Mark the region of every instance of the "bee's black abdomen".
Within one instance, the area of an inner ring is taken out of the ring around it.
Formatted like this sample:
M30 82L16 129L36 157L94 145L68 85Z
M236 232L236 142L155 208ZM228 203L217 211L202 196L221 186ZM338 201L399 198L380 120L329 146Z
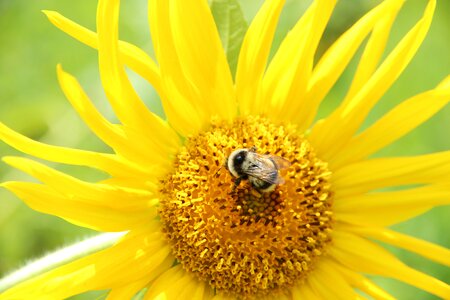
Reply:
M260 181L256 181L259 183L253 182L252 181L253 186L259 190L263 190L267 189L273 185L273 184L270 183L265 181L259 180Z
M270 188L274 185L272 182L277 182L276 181L278 176L278 172L276 171L275 171L271 173L270 180L271 182L262 180L261 179L253 178L251 181L252 185L257 189L262 191L266 190Z

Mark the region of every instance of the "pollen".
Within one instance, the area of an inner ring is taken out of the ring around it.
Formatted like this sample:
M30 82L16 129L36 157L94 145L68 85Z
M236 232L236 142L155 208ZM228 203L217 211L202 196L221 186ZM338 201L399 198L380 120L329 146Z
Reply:
M282 294L289 287L305 278L331 241L330 234L332 226L332 194L328 180L330 173L325 162L320 160L305 137L292 125L275 125L260 117L247 117L235 121L231 124L215 121L209 130L195 136L188 137L184 146L175 158L173 172L162 181L160 211L165 235L175 256L184 269L194 274L201 280L207 281L214 288L221 293L245 299L258 298L268 294ZM259 153L281 156L291 163L290 167L279 174L285 179L285 184L277 185L273 191L265 193L258 191L245 180L235 189L234 178L224 166L228 155L237 149L254 147Z

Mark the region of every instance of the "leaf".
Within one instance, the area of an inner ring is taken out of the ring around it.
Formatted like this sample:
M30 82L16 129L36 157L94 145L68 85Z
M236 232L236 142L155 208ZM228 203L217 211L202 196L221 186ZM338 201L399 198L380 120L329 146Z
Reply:
M236 70L239 53L244 37L248 27L246 20L244 18L242 10L237 0L212 0L210 3L211 10L222 42L222 45L226 53L227 58L231 73L234 78Z

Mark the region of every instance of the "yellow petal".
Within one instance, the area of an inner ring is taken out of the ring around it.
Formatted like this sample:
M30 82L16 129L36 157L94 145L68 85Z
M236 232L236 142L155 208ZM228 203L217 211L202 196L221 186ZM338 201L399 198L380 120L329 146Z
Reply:
M306 91L313 64L314 55L321 36L335 5L336 1L315 1L284 39L272 60L263 79L263 93L262 95L264 103L260 105L264 112L273 119L284 121L292 120L297 121L298 113L302 111L302 105L308 105L304 95Z
M322 298L318 295L313 290L310 286L307 281L299 283L296 285L294 285L291 291L293 300L301 299L304 300L321 300ZM310 274L309 276L315 276L311 274Z
M259 94L262 80L271 46L272 41L279 15L285 2L284 0L266 0L249 27L242 44L239 56L236 74L236 88L237 98L241 115L255 114L259 114L264 100Z
M415 253L444 265L450 266L450 250L441 246L419 239L397 232L384 228L356 226L346 226L345 230L355 233L362 236L376 239L407 250Z
M198 105L204 107L210 115L217 115L222 119L230 121L235 117L237 110L232 79L230 71L213 17L206 1L200 0L194 1L170 1L169 7L170 21L173 37L174 46L182 68L187 80L191 82L199 91L201 99L191 99L199 101Z
M120 57L128 66L148 80L153 85L160 95L163 95L163 90L161 86L159 71L154 62L140 49L130 44L122 42L119 42L118 50ZM94 48L98 48L98 38L95 33L65 18L56 12L44 11L44 12L52 23L60 29L73 37ZM135 107L143 109L139 113L150 118L158 129L167 127L164 123L155 116L148 112L146 107L141 103ZM177 144L178 138L173 134L169 134L167 141L169 145ZM148 132L158 132L158 130L154 131L147 131L146 134L140 136L141 142L147 140ZM127 107L131 106L130 103L124 103L123 108L128 110ZM121 101L116 99L119 103L115 107L119 106ZM132 89L128 83L127 89L128 88ZM150 141L150 144L154 144L154 141ZM141 102L137 98L136 102ZM113 103L115 99L112 99Z
M32 140L12 130L0 122L0 139L6 143L20 151L39 158L55 162L74 165L89 166L106 172L112 175L125 176L132 176L146 171L136 167L131 164L126 163L115 155L75 149L49 145Z
M153 299L211 299L212 297L211 288L207 282L203 282L193 275L183 269L181 265L177 265L168 270L160 276L151 284L145 297L144 300Z
M311 28L311 40L307 45L307 56L305 59L309 65L301 67L304 71L300 72L300 76L293 81L298 82L303 78L305 86L300 87L303 89L294 88L288 96L286 103L282 112L286 118L297 124L300 131L306 131L314 118L313 114L308 114L311 104L309 98L306 94L310 83L311 82L312 70L316 49L323 32L333 11L336 2L335 0L329 1L318 1L317 13L314 18Z
M419 215L436 206L450 204L450 184L438 184L406 190L390 192L379 192L371 194L340 198L337 198L333 208L336 213L336 218L342 221L361 224L368 224L380 226L388 226L399 223Z
M290 291L284 291L284 293L275 295L273 296L269 296L265 299L270 300L292 300L292 296L288 293Z
M176 297L179 299L211 299L213 295L214 291L209 285L207 282L203 282L199 280L196 278L191 278L191 279L190 283L186 285L184 291L183 291ZM192 276L192 274L189 275Z
M169 294L172 295L172 293L178 293L180 292L179 288L175 291L174 287L176 283L180 281L185 273L181 266L182 265L177 265L167 270L152 283L145 296L144 300L151 299L176 299L174 298L169 298Z
M409 132L427 120L444 107L450 100L450 86L446 87L446 83L450 82L450 77L448 77L435 89L415 96L405 101L390 111L370 127L358 135L352 138L330 162L331 168L338 168L343 165L351 163L365 158L393 142Z
M307 276L307 280L316 294L317 294L323 299L335 299L339 300L360 299L364 299L357 294L339 272L334 269L331 264L327 263L331 260L324 257L320 259L320 260L315 267L312 274Z
M156 222L152 222L152 225L144 226L138 231L129 233L117 244L109 248L52 270L15 286L0 295L0 300L21 299L63 299L90 290L108 289L122 286L128 282L133 282L145 279L151 281L170 267L174 260L170 255L170 248L163 239L160 229Z
M134 71L147 80L155 89L160 94L164 93L161 86L161 80L158 67L152 59L143 51L137 47L129 43L119 41L119 54L122 61ZM87 29L72 21L66 18L57 12L44 10L43 12L48 18L52 24L62 31L79 41L95 49L98 49L98 38L96 33Z
M97 19L99 62L100 73L103 85L108 98L118 118L125 126L130 128L140 135L144 142L152 146L151 148L158 149L158 153L165 152L172 152L176 151L179 144L179 139L176 133L162 120L157 116L148 110L135 91L127 77L123 66L118 55L118 24L119 0L109 1L103 0L98 3Z
M92 130L95 134L109 145L114 148L114 145L119 145L124 143L124 133L119 126L112 124L99 113L87 96L76 79L62 69L61 65L57 65L57 73L59 82L62 89L67 98L79 113L83 120Z
M333 247L329 247L329 255L345 266L358 272L379 275L394 278L419 288L444 299L450 298L450 286L439 280L407 266L400 261L383 248L365 239L359 237L353 234L347 233L340 231L333 231Z
M305 61L306 51L306 46L310 41L312 37L312 32L311 28L314 17L318 11L317 6L317 2L314 2L296 24L294 28L288 32L271 61L263 78L262 95L262 112L268 114L268 116L274 119L279 119L281 109L284 105L288 94L292 87L296 71L305 73L309 66L309 61ZM304 89L307 82L307 78L301 78L304 80L297 83L300 87L300 89ZM300 71L300 67L307 69ZM302 74L305 76L310 74Z
M325 53L319 61L314 70L308 86L308 91L305 97L307 100L308 104L297 118L301 124L306 124L302 127L308 127L315 118L319 105L325 96L336 82L368 34L376 27L384 23L397 13L401 6L404 0L389 0L383 2L369 12L341 36Z
M381 158L373 159L351 164L334 171L332 178L332 182L336 196L342 198L355 195L359 195L371 190L387 187L414 184L420 184L442 182L450 181L450 151L445 151L426 155L407 157Z
M386 44L388 40L391 28L395 20L399 10L404 1L401 1L396 9L385 15L380 20L374 27L360 60L352 82L348 92L345 97L344 102L352 99L359 90L363 88L375 71L384 52Z
M236 297L235 297L228 295L224 295L224 294L219 292L218 290L217 293L212 299L215 300L236 300Z
M435 1L430 0L423 17L405 36L383 62L371 77L355 95L355 96L343 102L327 119L320 123L311 130L310 141L314 145L318 155L328 160L345 145L358 129L371 109L400 75L412 58L421 44L430 26L435 6Z
M171 125L176 131L185 136L199 132L204 127L209 124L211 116L208 115L206 107L200 106L202 97L200 90L185 76L181 62L175 47L170 23L171 17L169 11L169 1L156 0L148 1L150 27L155 54L160 65L163 84L166 94L161 99L166 114Z
M157 191L157 186L152 186L152 193L148 190L126 188L109 184L95 183L85 182L29 159L18 157L4 157L3 160L8 164L34 177L51 188L68 197L75 197L79 201L86 203L119 210L126 212L146 211L152 207L158 200L153 200L155 191Z
M158 180L159 176L153 176L150 178L144 178L139 176L137 177L124 178L122 177L112 177L101 181L98 183L120 187L128 188L136 190L140 190L155 191L155 187L160 185L154 180Z
M162 168L167 167L171 164L168 153L158 153L158 149L145 142L147 139L138 134L134 134L129 128L115 124L112 124L102 116L91 102L75 78L69 74L63 71L62 67L58 64L57 72L60 85L67 98L85 122L97 136L110 146L121 156L127 158L127 163L143 172L148 172L156 165L161 165ZM140 165L146 166L145 168Z
M85 200L79 199L74 195L65 195L58 192L49 187L40 184L23 182L7 182L0 185L14 193L30 207L37 211L60 217L76 225L100 231L111 232L123 231L140 226L156 215L156 208L152 208L142 211L129 212L111 208L92 203Z
M124 286L119 287L111 289L111 290L106 299L107 300L116 300L131 299L141 290L148 284L148 280L144 278L144 280L137 281Z
M389 300L394 300L395 298L391 295L376 285L370 280L364 276L343 266L340 264L332 260L328 260L328 263L341 274L346 281L354 287L373 297L374 299Z

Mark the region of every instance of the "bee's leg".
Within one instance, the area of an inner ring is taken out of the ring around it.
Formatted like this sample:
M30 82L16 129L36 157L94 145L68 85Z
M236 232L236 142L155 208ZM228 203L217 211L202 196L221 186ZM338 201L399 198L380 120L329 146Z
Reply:
M242 180L242 177L239 177L234 180L234 185L232 190L231 193L234 193L236 189L240 184Z
M217 176L220 171L222 168L221 166L216 172L214 175L214 177L219 177Z
M256 146L252 146L249 150L251 152L256 152L257 149Z
M214 175L215 177L219 177L217 176L219 172L220 172L223 167L227 170L228 170L228 166L227 164L228 158L223 162L222 166L220 166L216 173Z

